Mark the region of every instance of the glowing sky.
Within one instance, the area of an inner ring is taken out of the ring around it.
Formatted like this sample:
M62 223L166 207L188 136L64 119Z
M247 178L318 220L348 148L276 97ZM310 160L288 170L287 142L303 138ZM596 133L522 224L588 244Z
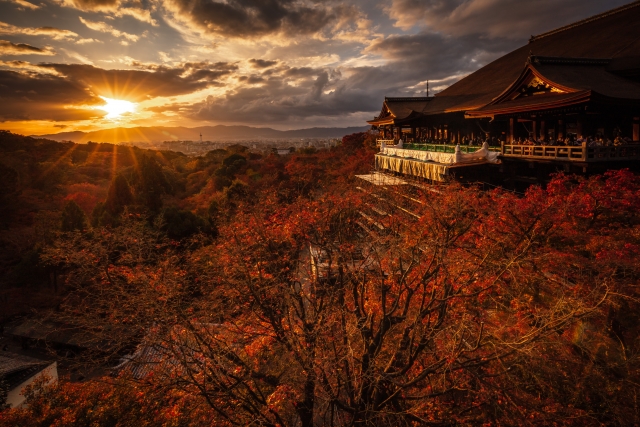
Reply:
M526 43L529 37L623 4L628 0L377 0L133 0L0 0L0 128L29 134L98 129L119 126L191 126L221 124L240 124L288 129L318 126L361 126L379 112L383 96L424 96L427 79L435 93L486 63Z

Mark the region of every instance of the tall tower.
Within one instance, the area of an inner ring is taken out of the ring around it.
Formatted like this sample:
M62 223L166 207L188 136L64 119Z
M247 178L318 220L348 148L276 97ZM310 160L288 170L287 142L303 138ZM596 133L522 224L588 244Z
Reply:
M202 133L200 133L200 141L202 144Z

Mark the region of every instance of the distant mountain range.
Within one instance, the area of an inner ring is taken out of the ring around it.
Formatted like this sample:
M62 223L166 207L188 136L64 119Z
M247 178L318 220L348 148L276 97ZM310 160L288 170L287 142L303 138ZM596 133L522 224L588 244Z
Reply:
M141 127L125 128L121 127L89 132L77 131L43 135L32 135L36 138L44 138L59 141L72 141L77 143L96 142L121 143L156 142L174 140L189 140L198 141L201 133L203 141L219 141L257 139L321 138L339 138L349 134L366 131L370 127L324 128L311 128L285 131L281 131L270 128L260 128L245 126L233 126L217 125L191 128L183 127Z

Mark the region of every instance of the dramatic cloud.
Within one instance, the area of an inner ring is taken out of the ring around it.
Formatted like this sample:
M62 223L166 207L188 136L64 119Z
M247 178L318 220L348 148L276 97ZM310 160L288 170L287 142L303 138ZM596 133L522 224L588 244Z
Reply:
M55 55L55 52L51 48L47 47L43 49L39 48L26 44L21 43L17 44L4 40L0 40L0 55L49 55L47 56Z
M172 115L176 113L187 111L192 107L190 103L181 102L183 103L175 103L165 104L161 106L147 107L146 110L151 112L168 115Z
M0 108L0 120L83 120L103 116L100 112L94 111L91 107L105 103L97 96L134 101L140 101L160 96L172 96L190 93L211 86L219 85L218 79L227 76L237 69L236 65L222 62L214 63L202 62L186 63L177 68L157 67L152 71L134 70L107 70L84 64L43 64L35 65L20 61L0 62L0 64L24 71L0 70L0 99L4 100Z
M115 10L114 15L118 17L126 16L130 16L142 22L145 22L154 26L158 26L158 22L152 18L150 10L144 9L137 7L120 7Z
M520 39L549 30L576 21L590 10L597 10L603 6L601 0L541 0L535 1L505 0L391 0L391 4L385 9L400 28L408 29L413 26L425 26L431 30L451 35L485 34L491 37L505 37L513 39ZM608 0L606 5L607 9L628 3L628 0Z
M111 11L116 10L120 2L119 0L60 0L59 3L65 6L74 8L85 11Z
M257 75L243 76L239 78L242 85L227 92L224 96L218 97L210 96L187 109L181 106L181 111L193 119L251 123L255 124L275 122L284 122L288 120L318 116L326 116L333 117L350 114L357 111L369 110L378 101L373 100L376 95L350 87L349 81L340 81L341 74L330 69L298 68L283 67L276 72L266 72L261 76Z
M17 60L7 61L0 60L0 67L12 70L27 71L31 72L35 75L41 74L46 73L44 74L59 75L55 70L49 70L43 69L39 66L26 61Z
M79 19L86 27L95 31L106 33L113 35L114 37L123 38L129 41L135 42L139 40L140 36L134 34L130 34L116 29L112 26L104 22L98 22L92 21L79 17Z
M242 86L228 91L224 96L210 96L188 109L182 106L180 111L197 120L246 122L256 124L262 124L278 122L284 123L311 117L347 117L353 114L375 113L380 107L381 100L386 96L425 96L426 80L430 80L431 93L442 89L491 60L517 46L509 39L489 40L470 36L455 38L433 33L412 34L378 39L365 49L364 53L372 57L380 57L384 64L377 66L343 67L288 67L283 65L273 68L261 67L267 65L272 67L278 64L254 59L248 61L257 69L263 70L261 75L254 74L237 77Z
M96 39L90 38L84 38L82 39L76 40L75 43L78 44L83 45L81 44L96 43L102 43L101 41Z
M59 121L84 120L101 116L105 114L90 107L105 103L83 86L64 77L44 74L25 73L0 69L0 116L0 120L50 120Z
M231 37L254 38L270 35L282 34L286 36L307 35L313 34L330 25L340 22L347 22L347 16L352 17L356 12L355 8L341 5L332 7L328 2L305 2L294 0L264 0L260 1L244 0L164 0L163 5L176 19L189 27L194 27L207 34Z
M36 5L25 0L12 0L13 3L17 4L20 8L24 9L28 9L33 10L38 9L41 7L38 5Z
M142 22L155 26L159 25L156 19L151 16L151 12L154 7L154 1L138 0L127 1L117 0L53 0L58 2L60 5L88 12L101 12L109 14L106 18L117 17L130 16Z
M249 62L254 68L268 68L273 66L277 64L278 62L279 61L272 60L254 59L250 59Z
M409 85L411 81L431 79L435 80L454 75L468 74L483 65L520 45L508 39L497 39L489 40L472 36L464 36L455 38L433 33L423 33L414 35L393 36L377 40L368 47L365 51L370 54L379 55L388 61L388 65L380 68L396 70L393 81Z
M74 32L51 27L40 27L36 28L18 27L4 22L0 22L0 34L17 35L42 36L50 37L55 40L63 40L77 37L79 35Z
M153 71L141 70L107 70L90 65L82 64L40 64L40 68L53 70L72 81L78 82L84 85L95 93L110 98L127 100L136 102L161 96L173 96L191 93L212 86L220 86L219 79L230 74L236 69L236 65L225 63L218 63L212 64L204 62L201 63L187 63L175 68L160 66L154 67Z

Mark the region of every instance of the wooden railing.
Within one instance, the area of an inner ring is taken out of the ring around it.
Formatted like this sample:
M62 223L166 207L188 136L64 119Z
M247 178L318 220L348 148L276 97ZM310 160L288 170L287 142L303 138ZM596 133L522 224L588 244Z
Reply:
M588 147L584 142L582 146L549 146L527 145L508 145L506 144L502 146L502 155L505 157L515 157L535 159L562 160L566 161L587 162L593 162L640 159L640 144L629 144L618 146L600 146Z
M456 145L448 144L435 144L413 143L407 143L409 144L404 144L403 148L406 149L428 151L450 153L454 153ZM472 153L482 148L482 146L459 145L461 152L466 153ZM500 147L489 147L489 151L500 151Z
M395 145L396 143L396 141L392 139L377 139L377 146L379 147L383 145L388 146Z
M614 160L627 160L640 159L640 144L630 144L626 145L607 147L586 147L586 160L592 162Z
M402 148L410 150L418 150L436 152L451 153L455 153L455 145L449 144L436 144L414 143L404 143ZM482 148L482 146L477 146L461 145L460 148L462 153L472 153ZM378 146L381 146L383 142L387 145L395 145L395 140L378 140ZM500 152L501 148L499 147L489 147L490 151Z

